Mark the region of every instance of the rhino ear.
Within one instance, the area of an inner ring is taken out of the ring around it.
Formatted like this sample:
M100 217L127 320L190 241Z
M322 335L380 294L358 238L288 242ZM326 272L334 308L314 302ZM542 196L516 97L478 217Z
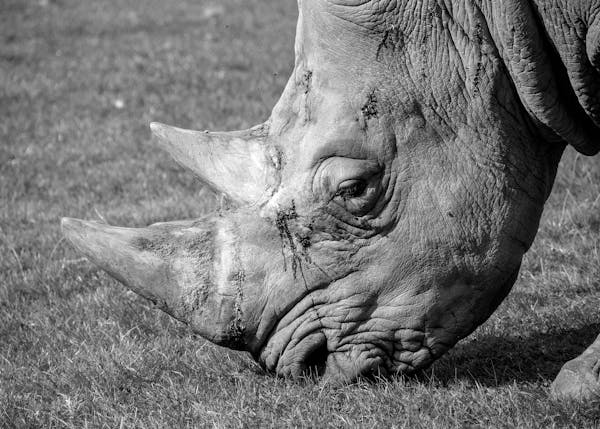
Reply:
M150 124L151 130L159 139L161 145L177 162L193 171L201 180L239 204L253 204L262 202L272 194L278 183L277 169L279 164L276 152L266 146L266 126L258 126L245 131L223 132L214 132L186 130L154 122Z

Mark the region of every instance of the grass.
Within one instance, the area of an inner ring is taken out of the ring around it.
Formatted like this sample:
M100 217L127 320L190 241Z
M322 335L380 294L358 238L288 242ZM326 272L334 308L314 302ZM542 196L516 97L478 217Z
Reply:
M165 2L158 0L4 0L0 2L0 342L0 427L247 427L254 426L441 427L592 427L600 425L599 404L557 403L548 396L548 386L564 362L580 353L600 331L599 289L600 167L596 161L567 150L535 244L526 257L516 288L490 320L420 377L356 384L337 389L309 380L297 383L266 376L248 356L210 345L121 286L81 258L62 240L58 226L60 215L105 219L110 223L137 226L159 221L194 217L219 204L215 197L153 145L147 125L152 119L185 127L221 129L245 128L266 118L292 69L295 10L294 0L229 0Z

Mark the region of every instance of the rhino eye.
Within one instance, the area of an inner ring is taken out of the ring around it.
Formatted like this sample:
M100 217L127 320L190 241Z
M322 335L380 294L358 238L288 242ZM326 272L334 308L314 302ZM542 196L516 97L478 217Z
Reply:
M377 174L367 179L354 179L346 180L340 183L333 197L333 201L347 210L352 214L356 216L363 216L373 209L376 203L380 193L380 181Z
M347 212L356 217L360 217L369 213L376 205L382 190L383 168L381 164L373 160L336 156L332 156L319 161L313 177L312 192L326 201L342 207Z
M368 184L364 180L356 179L352 180L347 180L341 183L338 187L338 189L335 195L336 197L340 197L345 200L349 198L353 198L358 197L364 193Z

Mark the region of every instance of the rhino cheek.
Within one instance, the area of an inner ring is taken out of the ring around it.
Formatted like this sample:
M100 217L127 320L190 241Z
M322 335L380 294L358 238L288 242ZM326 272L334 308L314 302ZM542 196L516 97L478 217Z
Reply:
M434 263L423 253L399 255L388 250L386 257L378 246L372 246L372 255L379 255L376 259L364 258L361 269L330 283L326 287L303 291L305 296L278 315L276 324L257 358L266 368L282 376L299 377L305 374L316 374L334 382L348 382L362 376L410 373L428 366L487 319L511 288L518 273L518 263L512 272L483 273L477 278L470 278L469 272L461 276L453 265L450 254ZM393 263L396 257L404 258L405 263L400 265Z

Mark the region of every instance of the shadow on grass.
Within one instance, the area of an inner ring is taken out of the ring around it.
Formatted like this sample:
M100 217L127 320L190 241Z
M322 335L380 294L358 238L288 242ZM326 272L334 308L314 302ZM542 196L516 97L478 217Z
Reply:
M536 333L516 337L486 336L468 341L457 346L430 369L416 376L419 378L434 378L444 384L456 380L470 380L484 386L496 386L510 384L517 382L551 382L556 376L563 364L582 353L594 340L600 332L600 323L581 328L564 330L551 333Z

